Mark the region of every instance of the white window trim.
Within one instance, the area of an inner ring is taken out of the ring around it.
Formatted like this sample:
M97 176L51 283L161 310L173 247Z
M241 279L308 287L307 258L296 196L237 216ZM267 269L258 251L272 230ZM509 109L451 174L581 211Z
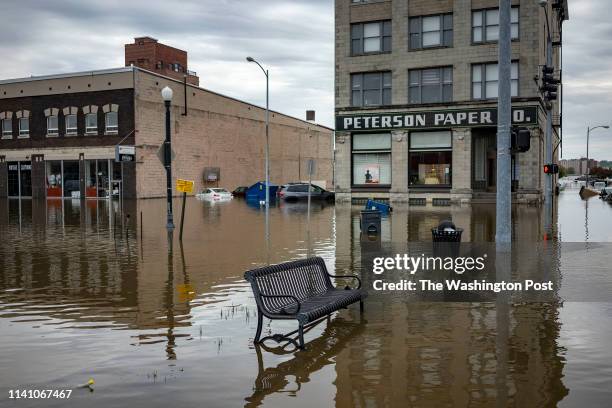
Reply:
M85 134L88 135L97 135L99 131L99 127L97 121L97 113L87 113L85 116ZM87 126L87 119L88 115L95 115L96 117L96 126L95 128Z
M19 118L18 123L19 128L18 137L19 138L23 139L30 138L29 119L29 117L21 117L23 118ZM27 132L24 132L21 128L21 120L24 119L28 121L28 128Z
M114 135L118 134L118 114L116 111L113 111L105 113L105 134L110 135ZM117 116L117 125L111 126L108 125L108 115L111 113L115 113Z
M49 115L51 116L47 116L47 132L46 136L49 137L59 137L59 117L56 115ZM51 117L55 117L58 123L56 128L49 128L49 121Z
M3 139L12 139L13 137L13 131L12 122L12 118L5 118L0 121L0 125L2 133L0 138ZM4 121L7 121L11 123L11 129L10 133L7 132L5 133L3 125L4 125Z
M69 114L64 116L66 117L64 118L66 127L65 128L65 135L68 136L77 136L78 134L78 118L76 114ZM70 116L74 116L77 121L77 126L73 128L68 128L67 118Z

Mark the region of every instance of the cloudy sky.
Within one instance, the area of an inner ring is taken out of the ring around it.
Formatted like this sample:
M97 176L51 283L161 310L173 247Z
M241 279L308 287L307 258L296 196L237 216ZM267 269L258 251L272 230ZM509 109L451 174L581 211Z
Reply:
M261 105L265 104L264 77L258 67L245 61L247 55L253 56L271 70L271 108L303 119L306 109L316 109L318 122L333 127L334 47L333 0L183 0L179 2L150 0L106 0L102 2L76 0L30 1L3 0L0 16L0 55L5 56L0 68L0 79L123 66L123 46L136 36L149 35L163 42L189 51L189 68L198 72L202 87ZM584 155L586 126L612 122L612 24L607 20L612 7L609 0L570 0L570 19L564 27L564 58L565 104L563 157L568 158ZM600 159L612 159L612 131L598 130L592 134L591 156Z

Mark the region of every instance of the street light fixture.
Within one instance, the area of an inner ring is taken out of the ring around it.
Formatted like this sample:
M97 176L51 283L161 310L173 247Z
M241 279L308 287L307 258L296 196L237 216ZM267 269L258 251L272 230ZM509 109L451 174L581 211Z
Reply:
M599 128L604 129L608 129L611 127L608 125L600 125L598 126L592 127L588 127L587 134L587 146L586 159L587 163L586 180L586 187L588 187L589 183L590 168L589 153L589 140L590 132L594 130Z
M164 152L164 166L166 170L167 180L167 226L168 231L174 230L172 204L172 180L171 157L171 133L170 110L171 101L174 93L170 87L166 86L161 90L161 95L165 105L165 129Z
M253 58L247 55L246 59L248 62L252 62L257 64L261 69L266 77L266 104L265 127L266 142L265 157L265 203L267 209L270 203L269 188L270 183L269 156L269 71L263 68L261 64Z

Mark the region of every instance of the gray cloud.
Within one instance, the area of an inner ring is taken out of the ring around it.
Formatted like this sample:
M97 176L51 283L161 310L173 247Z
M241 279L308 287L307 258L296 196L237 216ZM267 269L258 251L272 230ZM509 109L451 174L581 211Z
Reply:
M333 0L183 0L179 2L156 0L108 0L101 2L74 0L50 1L4 0L0 16L0 55L10 56L0 68L0 78L5 78L123 66L123 44L130 42L134 36L149 35L189 52L190 68L200 74L202 86L221 93L258 104L264 104L264 77L255 65L246 63L244 58L250 54L271 70L271 108L302 118L306 109L317 109L318 122L333 126L334 43ZM586 126L612 122L612 28L608 20L609 0L570 0L570 19L564 26L564 56L565 104L563 157L576 157L584 154ZM612 132L599 131L593 138L593 157L612 159Z

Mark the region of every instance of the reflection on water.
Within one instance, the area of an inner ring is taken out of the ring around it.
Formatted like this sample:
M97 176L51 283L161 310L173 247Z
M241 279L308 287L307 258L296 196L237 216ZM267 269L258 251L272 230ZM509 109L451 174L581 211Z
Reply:
M346 407L437 406L553 406L566 403L593 406L610 397L610 390L592 385L610 377L610 368L609 331L593 335L577 344L581 332L574 333L580 308L554 303L524 303L503 306L495 303L415 303L398 296L371 296L366 303L364 321L353 307L340 312L329 322L324 322L307 334L307 351L274 353L252 345L256 324L256 307L242 272L257 266L315 255L324 257L331 274L361 273L361 251L384 242L430 241L432 227L447 218L464 228L464 240L472 242L492 241L495 231L494 205L398 208L383 221L380 242L360 239L359 208L315 203L309 218L305 203L285 204L270 209L268 226L264 210L237 199L223 204L188 200L183 244L165 232L165 200L124 201L0 200L0 349L0 364L9 374L0 376L0 394L11 388L73 387L93 377L97 383L94 393L76 391L70 401L47 401L49 406L135 406L134 401L213 406L334 406ZM583 201L567 190L560 196L554 231L565 241L612 241L604 222L579 222L586 214ZM515 241L540 241L545 233L540 208L521 206L513 211ZM589 204L589 220L610 219L612 207L594 198ZM610 327L610 306L596 307L592 325ZM294 322L273 322L264 327L264 334L294 329ZM573 269L565 269L561 275L571 278ZM22 406L35 406L37 402L24 400ZM594 374L577 375L592 369Z

